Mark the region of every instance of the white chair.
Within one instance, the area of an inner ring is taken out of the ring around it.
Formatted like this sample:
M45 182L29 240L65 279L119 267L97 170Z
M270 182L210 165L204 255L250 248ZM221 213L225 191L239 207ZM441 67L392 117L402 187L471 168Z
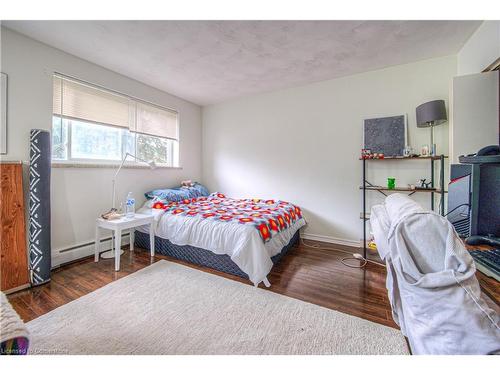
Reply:
M479 354L500 353L500 318L481 298L481 291L475 275L476 270L474 263L454 229L446 218L424 209L408 197L401 194L393 194L386 198L385 204L373 206L370 220L378 250L387 267L387 286L394 319L410 342L413 354Z

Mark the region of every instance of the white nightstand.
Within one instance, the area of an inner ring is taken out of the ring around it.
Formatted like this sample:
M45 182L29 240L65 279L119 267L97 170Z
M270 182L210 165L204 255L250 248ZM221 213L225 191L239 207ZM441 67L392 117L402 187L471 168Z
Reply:
M119 271L120 267L121 243L122 230L132 229L144 225L150 225L150 253L153 257L155 252L154 249L154 216L136 213L133 218L129 218L123 217L116 220L105 220L99 217L96 221L95 248L95 262L99 262L100 244L100 228L113 231L115 242L114 246L115 250L115 271ZM134 248L135 233L133 229L130 233L130 246L131 252Z

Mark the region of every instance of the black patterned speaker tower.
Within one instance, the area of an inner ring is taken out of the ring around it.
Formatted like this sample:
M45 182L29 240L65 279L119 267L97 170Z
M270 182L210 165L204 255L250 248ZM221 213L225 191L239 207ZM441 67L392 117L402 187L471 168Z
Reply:
M39 285L50 281L51 259L51 236L50 187L51 159L50 132L37 129L32 129L30 135L30 156L29 179L29 249L30 259L31 281L33 285Z

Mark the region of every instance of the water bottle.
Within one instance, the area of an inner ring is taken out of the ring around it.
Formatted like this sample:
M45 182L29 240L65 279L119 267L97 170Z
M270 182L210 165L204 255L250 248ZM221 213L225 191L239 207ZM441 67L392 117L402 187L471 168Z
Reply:
M126 207L125 211L127 219L128 218L133 218L135 215L135 200L132 194L132 192L129 192L126 199Z

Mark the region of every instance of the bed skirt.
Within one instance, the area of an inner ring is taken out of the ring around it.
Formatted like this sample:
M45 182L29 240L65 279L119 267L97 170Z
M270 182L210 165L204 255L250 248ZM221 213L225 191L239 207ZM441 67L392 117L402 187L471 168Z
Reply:
M187 245L181 246L172 244L169 240L155 236L155 252L197 265L203 266L248 279L248 275L239 268L231 259L229 255L216 254L208 250ZM286 246L276 255L271 258L273 264L277 264L281 259L293 246L299 242L299 231L297 231ZM145 249L150 250L149 234L137 231L135 233L135 246Z

